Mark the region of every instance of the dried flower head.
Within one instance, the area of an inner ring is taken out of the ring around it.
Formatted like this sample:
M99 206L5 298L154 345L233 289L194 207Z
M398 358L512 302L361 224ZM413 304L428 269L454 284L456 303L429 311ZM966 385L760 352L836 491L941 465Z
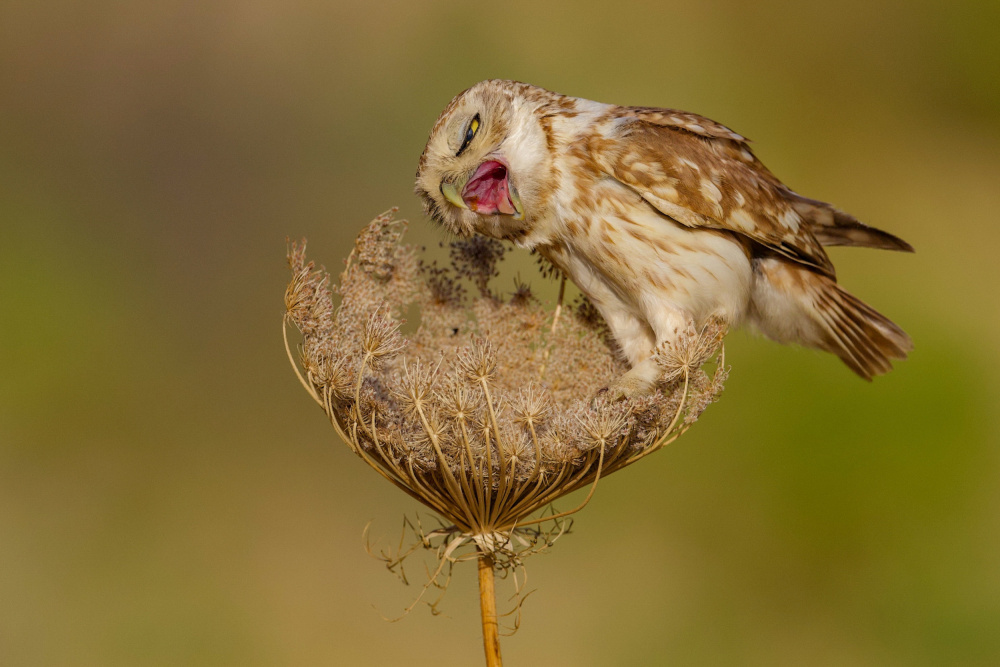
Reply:
M599 391L626 369L599 314L587 301L565 308L546 309L520 281L509 300L490 287L506 248L498 242L478 237L452 243L452 267L422 266L414 248L400 244L406 221L395 221L391 211L376 218L360 232L337 287L331 288L329 276L305 259L305 243L292 243L288 257L293 276L285 294L286 318L303 335L299 362L288 352L304 387L326 412L341 438L376 472L443 518L442 528L428 533L418 530L421 545L436 549L441 563L430 579L434 584L455 562L485 554L499 568L518 566L526 555L546 548L567 529L564 519L587 504L599 479L641 459L676 439L721 392L726 370L721 351L723 328L717 323L681 336L675 345L658 349L655 355L663 372L654 394L613 402ZM566 494L585 487L591 488L582 506L561 513L550 505ZM402 314L414 304L420 308L420 326L406 338L399 331ZM468 300L461 281L471 281L480 296ZM711 377L701 367L717 356ZM333 308L333 290L342 295L340 306ZM401 558L385 556L391 567L400 566Z

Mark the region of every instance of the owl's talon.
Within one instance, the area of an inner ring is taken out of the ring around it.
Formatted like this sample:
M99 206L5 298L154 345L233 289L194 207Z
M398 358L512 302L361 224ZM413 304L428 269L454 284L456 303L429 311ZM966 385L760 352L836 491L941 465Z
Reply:
M604 398L607 402L612 403L637 397L649 394L655 389L655 385L632 373L628 373L618 378L607 387L601 389L595 397L595 401L599 398Z

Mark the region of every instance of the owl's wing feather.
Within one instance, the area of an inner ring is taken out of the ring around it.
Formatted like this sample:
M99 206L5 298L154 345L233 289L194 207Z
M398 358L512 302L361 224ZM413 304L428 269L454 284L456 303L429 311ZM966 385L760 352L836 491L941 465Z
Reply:
M807 198L792 192L792 206L804 217L811 222L811 231L823 246L837 245L865 247L906 252L914 252L914 248L909 243L894 235L863 223L853 216L827 203Z
M679 129L708 138L718 138L731 140L744 146L750 143L748 139L720 123L694 113L672 109L630 106L617 108L627 116L654 125Z
M627 107L619 107L615 116L590 143L589 152L597 168L633 190L660 212L686 226L727 230L744 236L780 254L833 278L835 274L833 266L803 215L807 214L797 196L773 176L750 151L746 139L718 123L694 114L667 110Z

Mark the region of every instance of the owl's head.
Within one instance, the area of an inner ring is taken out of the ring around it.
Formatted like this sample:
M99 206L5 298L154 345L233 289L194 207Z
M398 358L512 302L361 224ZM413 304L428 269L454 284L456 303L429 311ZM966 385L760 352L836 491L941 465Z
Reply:
M495 238L517 241L523 239L537 221L545 216L552 187L551 156L539 110L552 94L540 88L506 80L488 80L479 83L454 98L435 123L418 167L415 191L423 200L428 215L454 233L464 236L479 233Z

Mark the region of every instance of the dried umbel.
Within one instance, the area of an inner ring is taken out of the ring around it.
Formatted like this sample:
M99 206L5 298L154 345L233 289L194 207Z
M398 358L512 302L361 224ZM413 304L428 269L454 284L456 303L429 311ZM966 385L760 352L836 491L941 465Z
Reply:
M645 457L675 440L721 392L727 370L720 347L724 331L717 323L681 336L675 345L655 352L663 376L655 392L642 397L612 402L603 389L626 370L597 311L585 301L566 307L547 310L522 282L507 296L489 288L506 247L481 236L451 244L451 267L421 264L414 248L400 244L407 222L393 220L391 211L376 218L358 236L337 286L331 286L329 275L306 260L304 244L292 244L288 257L293 276L285 295L286 323L294 324L303 335L298 361L288 352L304 387L324 410L341 438L376 472L443 518L442 529L419 534L419 545L438 550L439 565L429 585L460 560L479 558L481 568L506 570L519 565L524 556L549 546L565 529L564 519L590 501L599 479ZM557 512L550 505L564 494L590 487L584 502L573 510ZM400 333L403 315L419 312L419 325L407 337ZM711 376L702 367L707 363L715 365ZM401 559L385 556L391 568ZM335 309L334 292L342 298Z

